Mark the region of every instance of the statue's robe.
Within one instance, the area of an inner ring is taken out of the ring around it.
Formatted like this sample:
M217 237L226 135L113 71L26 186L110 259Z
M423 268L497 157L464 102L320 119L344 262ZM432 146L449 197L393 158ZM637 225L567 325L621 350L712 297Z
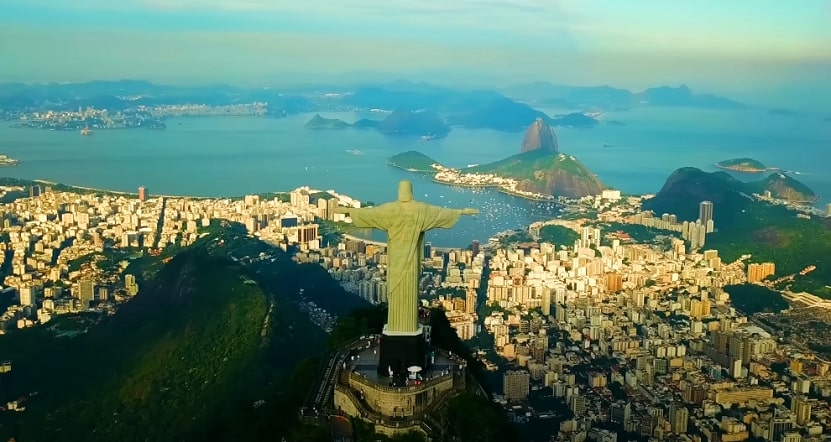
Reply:
M462 214L462 209L448 209L416 201L403 202L397 201L370 208L352 209L348 212L355 227L372 228L386 231L388 235L388 264L387 279L389 306L386 332L412 333L418 331L418 282L424 250L424 236L426 231L436 228L450 228L456 224Z

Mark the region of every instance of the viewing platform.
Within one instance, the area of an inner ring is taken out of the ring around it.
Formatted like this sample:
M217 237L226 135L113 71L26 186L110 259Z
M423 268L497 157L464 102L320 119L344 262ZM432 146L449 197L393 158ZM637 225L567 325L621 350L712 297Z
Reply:
M412 367L403 385L394 381L393 377L380 374L378 369L380 336L370 336L360 348L353 347L339 367L334 388L334 406L340 412L353 416L358 416L376 426L376 431L389 435L402 434L412 431L429 432L429 414L447 398L465 389L466 363L461 357L440 349L429 348L426 367Z

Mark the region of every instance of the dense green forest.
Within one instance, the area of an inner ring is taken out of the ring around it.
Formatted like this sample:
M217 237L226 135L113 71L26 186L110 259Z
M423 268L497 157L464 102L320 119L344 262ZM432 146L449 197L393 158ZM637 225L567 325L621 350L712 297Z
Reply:
M541 242L545 242L553 244L557 246L565 246L572 247L575 241L579 239L580 236L573 230L567 227L556 225L546 225L541 228L539 236Z
M748 315L760 312L770 312L775 313L788 308L789 304L785 300L780 293L769 289L763 286L751 284L743 284L739 285L728 285L723 288L730 296L730 300L732 305L742 312Z
M363 302L343 291L320 266L296 265L287 254L242 233L240 226L228 223L207 230L213 233L162 266L159 257L143 256L130 261L137 274L144 276L141 292L115 314L75 338L56 338L50 327L38 327L0 337L0 359L13 361L13 371L2 378L3 398L25 398L26 412L0 414L0 437L22 440L139 440L270 440L300 430L296 412L318 367L317 359L325 349L325 334L297 309L296 294L303 287L308 297L342 313ZM273 252L275 261L245 258ZM62 317L53 324L73 323L72 317ZM265 320L272 301L275 305L267 325ZM321 431L302 431L315 439Z
M806 275L797 277L792 289L797 291L806 290L823 297L831 297L831 266L823 264L831 254L831 220L814 217L807 219L783 206L753 200L748 194L761 191L774 178L770 177L757 183L743 183L722 172L709 173L693 168L682 168L672 174L656 197L645 201L643 208L657 214L672 213L684 220L693 220L697 218L699 201L708 200L714 203L714 218L716 231L707 235L705 248L718 249L720 255L725 262L731 262L745 254L751 254L753 262L776 262L777 275L788 275L797 273L811 265L816 265L816 269ZM807 192L800 183L788 178L787 183L794 191Z

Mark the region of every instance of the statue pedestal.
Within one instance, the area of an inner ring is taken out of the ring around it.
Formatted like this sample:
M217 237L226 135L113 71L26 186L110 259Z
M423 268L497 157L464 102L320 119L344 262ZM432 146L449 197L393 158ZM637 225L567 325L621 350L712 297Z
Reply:
M389 370L392 369L396 376L406 376L407 368L411 366L425 367L426 343L423 334L423 327L419 324L417 331L407 333L403 332L388 331L385 324L380 340L378 374L384 376L389 376Z

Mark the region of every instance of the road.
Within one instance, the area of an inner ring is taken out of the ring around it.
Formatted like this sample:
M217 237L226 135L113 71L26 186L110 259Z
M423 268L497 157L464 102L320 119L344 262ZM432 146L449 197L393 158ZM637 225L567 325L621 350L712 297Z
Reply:
M364 347L368 341L377 338L374 336L365 336L356 340L336 351L330 353L308 395L301 412L301 417L319 417L326 414L335 412L333 401L332 402L334 388L339 372L352 350Z

